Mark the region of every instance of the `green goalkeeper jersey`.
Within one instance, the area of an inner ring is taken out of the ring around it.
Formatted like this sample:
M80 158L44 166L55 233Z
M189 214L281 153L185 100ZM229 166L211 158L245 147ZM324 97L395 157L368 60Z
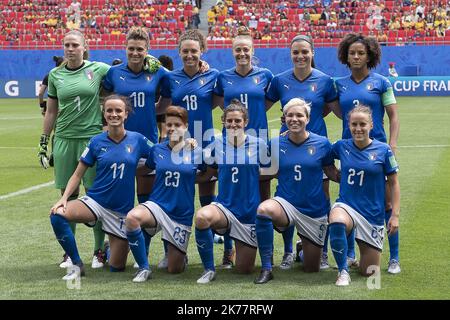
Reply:
M58 100L58 112L55 129L55 136L62 138L78 138L76 139L90 138L102 131L102 117L99 96L102 80L111 66L100 62L91 62L85 60L82 66L75 70L69 70L66 66L62 66L52 69L49 75L48 84L48 96Z

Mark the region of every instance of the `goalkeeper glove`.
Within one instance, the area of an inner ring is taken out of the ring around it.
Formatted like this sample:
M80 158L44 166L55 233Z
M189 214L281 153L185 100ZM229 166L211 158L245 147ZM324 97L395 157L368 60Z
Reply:
M156 58L150 55L147 55L144 59L144 70L145 70L151 73L156 73L159 69L161 65L160 61Z
M49 136L45 134L42 134L40 138L39 149L38 155L41 166L45 169L47 169L49 166L49 160L47 156L48 146Z

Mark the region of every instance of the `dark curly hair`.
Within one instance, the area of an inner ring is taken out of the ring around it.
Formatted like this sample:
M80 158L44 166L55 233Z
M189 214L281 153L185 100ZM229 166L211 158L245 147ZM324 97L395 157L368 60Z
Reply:
M348 33L342 40L339 44L338 49L338 58L341 63L346 64L349 68L348 57L349 49L352 44L358 42L362 43L365 46L369 60L367 64L367 68L371 69L375 68L380 62L381 58L381 49L379 44L376 38L360 34L352 33Z

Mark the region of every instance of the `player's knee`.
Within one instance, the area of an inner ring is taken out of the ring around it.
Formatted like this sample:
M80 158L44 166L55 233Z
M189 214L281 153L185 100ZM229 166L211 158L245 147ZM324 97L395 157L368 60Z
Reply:
M306 273L315 273L320 271L320 264L319 262L316 266L316 264L312 265L307 265L305 264L303 269L304 269L305 274Z
M208 210L202 208L197 212L195 221L196 227L200 229L204 229L210 227L211 224L210 219L210 215Z
M347 225L347 221L348 219L346 215L341 211L343 210L337 210L335 209L330 212L329 221L330 225L332 223L341 223Z
M259 205L257 211L257 212L259 215L263 215L267 216L272 217L273 213L273 209L271 207L270 203L269 203L266 201L265 201Z
M173 274L178 274L183 272L184 270L184 265L180 265L181 264L177 265L169 265L167 269L168 273Z
M133 210L127 214L126 222L125 223L128 230L133 230L140 227L140 221L135 211Z
M248 265L236 264L236 266L235 271L239 274L249 274L253 272L254 268L254 266Z

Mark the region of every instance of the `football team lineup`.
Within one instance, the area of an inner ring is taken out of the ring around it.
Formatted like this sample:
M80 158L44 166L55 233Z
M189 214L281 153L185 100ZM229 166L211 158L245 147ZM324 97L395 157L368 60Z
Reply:
M185 298L184 290L194 299L243 297L268 299L331 298L415 298L442 297L447 277L441 267L442 251L434 257L424 238L415 236L422 232L442 242L442 223L450 203L445 200L450 153L447 123L450 112L445 98L395 98L391 84L385 77L370 71L380 62L380 45L372 38L354 34L346 35L339 46L339 61L349 67L349 77L334 79L314 67L314 48L311 38L299 35L291 41L292 68L274 76L268 69L252 66L253 44L245 27L233 41L234 68L220 72L200 62L205 38L193 29L181 35L179 53L184 67L170 72L155 59L147 56L148 36L141 28L131 28L127 38L127 62L113 66L83 59L86 51L83 34L72 30L64 36L65 61L48 75L48 101L42 103L43 127L30 100L1 100L0 117L2 124L2 180L10 182L0 187L1 225L13 226L2 229L8 244L1 270L14 270L14 284L4 277L1 283L9 298L33 296L39 286L46 288L44 298L51 298L59 294L70 298L99 296L117 298L122 288L131 297ZM420 284L430 280L418 271L425 260L430 272L439 276L426 286ZM224 135L205 134L193 141L199 122L203 134L214 128ZM93 290L99 282L111 289L106 294ZM100 86L108 92L99 110ZM40 134L37 162L32 148ZM15 226L31 231L26 239ZM26 247L27 251L32 258L16 255ZM158 296L144 288L157 288ZM423 214L432 210L433 220ZM62 254L63 260L58 267L56 262Z

